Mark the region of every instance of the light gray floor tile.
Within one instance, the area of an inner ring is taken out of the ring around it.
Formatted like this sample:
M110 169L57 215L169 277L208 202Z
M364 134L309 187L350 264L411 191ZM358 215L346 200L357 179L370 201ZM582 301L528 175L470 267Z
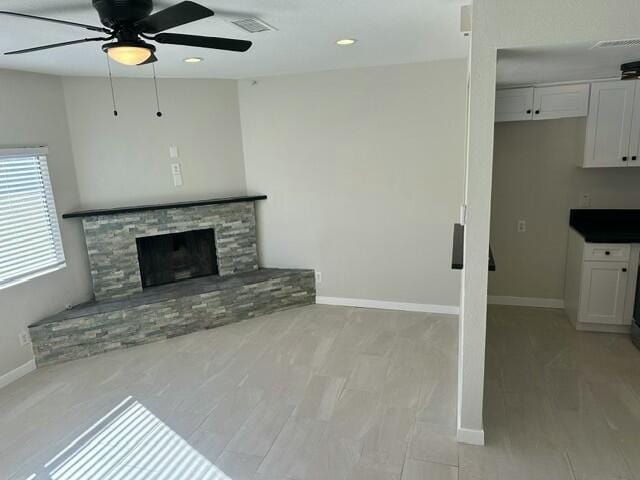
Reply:
M402 471L409 441L415 421L415 409L401 409L389 407L381 411L376 421L364 437L360 463L399 475Z
M253 479L258 467L264 458L260 456L255 456L224 451L216 462L216 467L232 480L253 480Z
M338 438L346 438L356 440L362 440L363 436L374 425L378 418L380 407L377 394L356 390L344 390L329 421L329 430L332 435Z
M387 373L389 362L387 358L374 355L369 355L359 354L356 358L355 366L347 382L346 389L358 390L376 393L381 391L387 377Z
M295 411L294 416L301 418L307 418L328 421L332 416L336 406L339 397L343 389L345 383L345 379L319 375L315 375L311 379L306 388L302 398Z
M450 429L437 425L421 422L417 422L414 429L409 449L408 456L413 459L425 461L445 464L453 466L458 466L458 445L456 441L455 435Z
M402 480L458 480L458 468L452 466L435 463L419 461L420 460L407 459L402 475Z
M257 473L283 478L301 479L305 478L310 461L326 439L327 423L318 421L306 419L290 418L286 425L278 436L259 468Z
M330 435L327 439L318 449L315 453L309 464L304 480L351 480L351 474L358 464L362 449L362 445L360 441L335 437Z
M256 456L264 457L271 447L274 441L280 433L293 411L294 407L285 403L279 398L272 399L270 398L262 401L255 409L244 424L240 428L229 444L226 449L232 452Z

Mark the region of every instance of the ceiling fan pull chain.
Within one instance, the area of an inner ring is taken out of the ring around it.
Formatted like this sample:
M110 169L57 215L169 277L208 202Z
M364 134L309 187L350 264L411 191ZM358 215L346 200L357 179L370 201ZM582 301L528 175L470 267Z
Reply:
M160 107L158 88L158 83L156 73L155 64L152 64L154 82L156 99L157 107L157 111L156 115L159 117L162 117L162 113Z
M106 59L108 67L109 77L112 99L113 108L113 112L114 116L118 116L118 112L116 106L116 102L114 89L113 82L112 73L110 65L110 62L108 54L106 54Z

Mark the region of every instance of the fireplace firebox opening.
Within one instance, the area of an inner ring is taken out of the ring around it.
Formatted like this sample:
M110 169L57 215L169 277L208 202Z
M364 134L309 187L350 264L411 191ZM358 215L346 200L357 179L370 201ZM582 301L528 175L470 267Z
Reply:
M218 267L215 240L215 234L213 229L204 229L168 234L136 238L139 265L143 288L172 283L192 278L213 275L218 275Z

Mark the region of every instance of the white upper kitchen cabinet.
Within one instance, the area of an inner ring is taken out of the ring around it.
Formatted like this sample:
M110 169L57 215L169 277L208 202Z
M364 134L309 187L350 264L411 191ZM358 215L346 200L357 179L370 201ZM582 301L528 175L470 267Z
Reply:
M495 122L534 120L544 120L562 118L588 116L590 84L575 84L554 86L517 88L496 90L496 105Z
M518 88L498 90L496 93L496 101L495 122L501 122L514 121L531 120L533 112L534 87L527 87L525 88Z
M585 145L585 154L583 167L587 168L600 167L623 167L629 165L631 156L637 156L637 152L630 156L630 144L640 142L640 116L634 126L638 131L633 134L634 142L632 142L632 124L637 81L613 81L592 83L591 94ZM640 108L636 108L636 114L640 115Z
M590 84L576 84L574 85L565 85L535 88L534 95L533 109L534 111L533 120L542 120L575 117L583 117L588 115Z

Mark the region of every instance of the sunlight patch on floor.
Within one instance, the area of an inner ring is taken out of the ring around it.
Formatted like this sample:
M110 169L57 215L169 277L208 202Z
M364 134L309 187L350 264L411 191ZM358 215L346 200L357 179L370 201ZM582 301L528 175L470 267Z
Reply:
M43 466L41 470L30 475L27 480L140 480L144 479L167 480L189 479L194 480L232 480L228 476L199 453L182 438L135 399L128 397L118 405Z

